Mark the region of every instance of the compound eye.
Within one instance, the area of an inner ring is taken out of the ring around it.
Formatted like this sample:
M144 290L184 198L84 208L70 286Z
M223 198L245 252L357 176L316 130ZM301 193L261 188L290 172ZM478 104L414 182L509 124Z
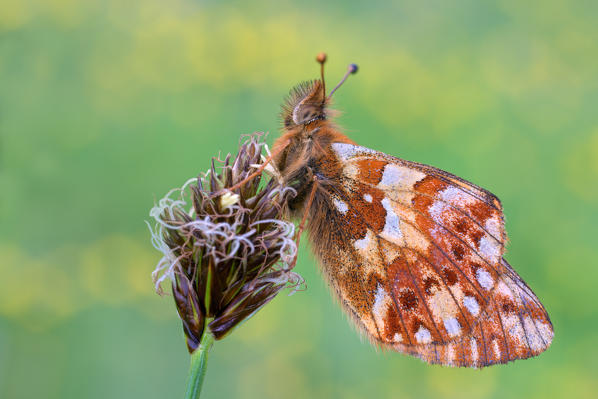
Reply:
M316 114L313 112L305 112L303 116L303 121L308 121L314 118L315 118Z
M309 104L309 105L298 106L300 107L297 120L294 121L298 124L305 124L316 119L322 118L324 115L324 110L321 106Z

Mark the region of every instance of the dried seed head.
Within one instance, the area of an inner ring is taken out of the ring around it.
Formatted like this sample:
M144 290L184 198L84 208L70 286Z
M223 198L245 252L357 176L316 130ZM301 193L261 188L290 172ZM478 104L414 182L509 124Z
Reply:
M149 213L156 223L151 228L153 246L164 254L153 273L157 292L162 293L161 282L171 279L174 299L187 339L188 348L191 353L197 348L205 328L217 339L221 339L240 323L250 317L288 285L298 287L302 282L301 277L289 269L297 251L294 240L295 226L286 220L286 203L296 194L292 188L283 186L277 179L264 179L264 175L256 177L232 192L225 190L244 180L263 162L262 154L265 144L261 141L262 135L256 133L240 146L237 156L232 161L229 154L223 162L213 158L211 168L205 175L188 180L180 189L171 190Z

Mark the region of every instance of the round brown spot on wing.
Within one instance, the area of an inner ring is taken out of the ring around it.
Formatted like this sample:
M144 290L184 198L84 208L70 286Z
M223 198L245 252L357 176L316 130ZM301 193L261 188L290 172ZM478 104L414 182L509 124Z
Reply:
M448 268L444 268L442 271L447 285L451 286L457 283L458 279L457 274L452 270Z
M503 312L508 314L514 312L516 308L515 307L511 302L506 301L506 302L503 303L501 307L502 307Z
M426 294L431 295L434 287L439 288L440 286L438 280L432 277L426 277L424 280L424 290Z
M408 311L414 309L418 306L419 300L415 292L415 288L413 284L412 278L408 270L406 262L404 258L398 257L387 267L387 275L389 280L389 284L392 288L396 298L397 304L400 308Z
M455 258L460 261L461 260L464 258L465 252L464 248L460 245L456 244L452 246L452 252Z
M407 288L401 290L397 299L402 309L407 310L405 311L410 311L416 308L418 304L419 300L417 296L413 290Z
M388 162L374 159L363 159L356 162L359 172L358 176L358 180L362 181L375 186L381 181L386 163Z
M454 223L454 227L455 231L465 235L469 228L468 223L464 218L460 218Z

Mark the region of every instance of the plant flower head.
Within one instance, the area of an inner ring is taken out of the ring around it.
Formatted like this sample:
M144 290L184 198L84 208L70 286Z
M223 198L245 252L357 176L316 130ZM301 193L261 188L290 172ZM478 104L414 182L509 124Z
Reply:
M153 246L164 254L152 275L158 292L162 294L162 283L167 279L171 280L174 299L182 323L190 354L196 350L204 334L209 333L217 340L221 339L240 323L253 315L288 285L298 287L302 282L302 278L290 269L297 250L294 240L295 226L285 220L286 204L295 194L294 190L279 183L277 179L268 179L263 175L259 175L232 191L228 190L244 180L263 162L262 154L265 144L260 141L261 135L255 134L241 144L237 155L233 160L229 154L223 162L213 157L211 168L205 175L188 180L180 189L171 190L149 213L156 223L151 228Z

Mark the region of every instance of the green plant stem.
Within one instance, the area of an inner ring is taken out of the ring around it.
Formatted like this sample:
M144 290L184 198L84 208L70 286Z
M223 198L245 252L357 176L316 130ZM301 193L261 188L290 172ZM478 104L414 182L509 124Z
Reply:
M208 353L214 341L214 338L206 326L204 333L201 339L200 344L197 348L191 355L191 361L186 394L185 399L195 399L199 398L203 382L207 367Z

